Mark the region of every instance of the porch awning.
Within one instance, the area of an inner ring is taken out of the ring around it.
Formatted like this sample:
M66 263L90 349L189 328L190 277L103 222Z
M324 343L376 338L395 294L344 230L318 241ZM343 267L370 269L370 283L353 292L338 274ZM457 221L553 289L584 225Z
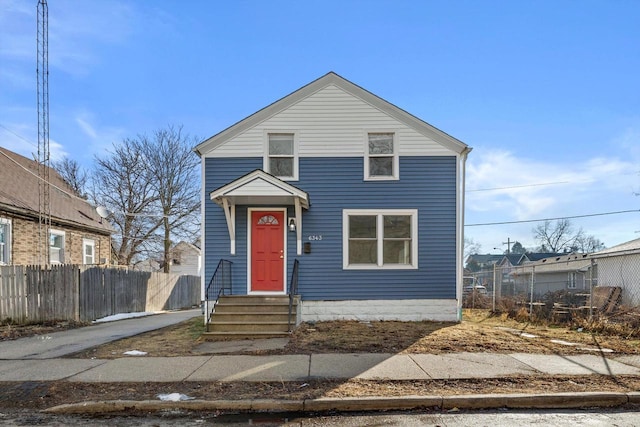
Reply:
M302 248L301 240L302 236L302 208L309 209L310 203L308 193L276 177L261 170L257 169L211 192L210 199L222 207L224 211L231 242L231 254L235 254L235 205L242 205L295 206L295 220L297 236L297 253L301 256Z

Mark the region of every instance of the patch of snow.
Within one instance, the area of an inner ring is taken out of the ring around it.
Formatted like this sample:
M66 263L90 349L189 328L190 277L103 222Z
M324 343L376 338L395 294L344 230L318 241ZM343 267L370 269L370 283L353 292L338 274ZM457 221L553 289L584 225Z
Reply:
M187 396L187 395L180 393L172 393L168 394L160 394L156 396L162 401L168 401L175 402L195 399L195 398Z
M135 350L131 350L123 353L124 355L137 356L143 356L148 354L147 352Z
M578 344L561 340L555 339L551 339L550 342L563 345L570 346L574 346L578 345Z
M92 323L97 323L108 322L126 319L149 316L157 313L154 312L137 312L133 313L121 313L94 320Z
M614 351L615 350L605 348L585 347L578 347L579 350L596 352L609 353L613 353Z
M538 336L533 334L522 332L524 333L520 333L521 338L522 337L529 338L537 338Z

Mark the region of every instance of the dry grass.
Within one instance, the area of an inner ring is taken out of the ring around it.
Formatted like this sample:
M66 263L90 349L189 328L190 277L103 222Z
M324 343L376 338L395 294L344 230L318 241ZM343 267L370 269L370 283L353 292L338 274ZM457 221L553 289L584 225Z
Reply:
M640 339L622 336L580 331L574 328L538 325L509 318L505 315L492 317L487 310L465 310L462 323L432 322L401 322L389 321L369 322L347 321L320 322L313 324L306 323L299 326L290 337L289 343L284 349L263 351L259 354L357 353L361 352L382 353L425 353L438 354L456 352L471 352L565 354L593 353L590 349L607 348L618 354L640 354ZM180 324L111 343L74 355L79 358L119 358L124 351L134 350L145 351L151 356L184 356L205 354L198 347L203 341L201 334L204 330L200 316ZM569 346L551 342L552 339L576 343L580 345ZM521 333L535 335L535 338L521 335Z

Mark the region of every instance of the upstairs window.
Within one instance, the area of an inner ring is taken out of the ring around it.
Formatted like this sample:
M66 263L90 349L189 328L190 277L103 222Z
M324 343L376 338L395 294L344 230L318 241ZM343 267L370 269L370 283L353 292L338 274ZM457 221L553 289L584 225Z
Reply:
M391 132L371 132L367 134L367 147L364 167L366 180L393 180L398 179L399 175L398 171L399 163L395 138L395 133Z
M298 169L297 152L295 142L295 133L268 133L265 162L265 170L276 177L286 180L298 180Z
M60 264L64 263L65 231L50 230L49 239L49 246L50 264Z
M344 210L343 215L343 268L348 269L378 269L383 268L400 269L417 267L417 210Z
M0 218L0 265L6 265L10 263L10 246L11 240L10 236L11 230L11 224L10 220Z

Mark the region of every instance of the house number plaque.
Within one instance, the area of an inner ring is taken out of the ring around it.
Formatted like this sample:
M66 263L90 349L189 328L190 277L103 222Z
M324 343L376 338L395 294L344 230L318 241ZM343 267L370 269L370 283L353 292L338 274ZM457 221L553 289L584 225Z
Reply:
M323 236L321 235L309 235L308 238L309 241L319 241L323 240Z

